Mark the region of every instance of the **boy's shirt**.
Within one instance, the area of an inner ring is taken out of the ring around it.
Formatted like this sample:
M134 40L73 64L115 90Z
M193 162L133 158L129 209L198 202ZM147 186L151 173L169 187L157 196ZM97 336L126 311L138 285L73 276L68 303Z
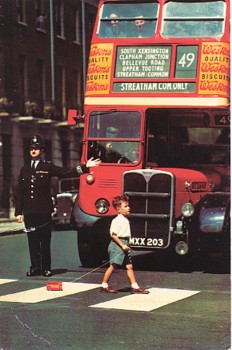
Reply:
M118 214L118 216L112 220L110 228L110 235L112 236L114 232L119 238L130 238L131 236L130 224L128 218L121 214Z

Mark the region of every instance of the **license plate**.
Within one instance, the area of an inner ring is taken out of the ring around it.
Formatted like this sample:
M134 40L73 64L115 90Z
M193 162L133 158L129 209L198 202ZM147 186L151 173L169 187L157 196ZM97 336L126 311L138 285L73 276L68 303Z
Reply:
M130 240L130 244L131 246L142 247L162 247L164 246L164 242L163 239L159 238L155 238L137 237L131 237Z

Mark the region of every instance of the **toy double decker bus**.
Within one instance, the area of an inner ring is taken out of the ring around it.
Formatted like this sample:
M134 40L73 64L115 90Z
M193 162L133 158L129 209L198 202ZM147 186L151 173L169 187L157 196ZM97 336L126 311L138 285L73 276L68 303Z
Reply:
M91 169L91 173L81 176L79 194L72 216L78 232L78 243L81 262L85 266L95 265L107 258L107 246L109 239L109 225L116 213L112 205L112 197L125 193L129 195L131 211L130 217L132 234L131 245L134 250L171 250L181 255L190 254L196 249L217 250L224 253L229 251L229 206L230 164L229 63L230 56L229 37L229 0L154 0L136 1L107 0L100 1L90 50L85 97L85 120L82 161L86 162L90 157L101 158L102 162L99 167Z

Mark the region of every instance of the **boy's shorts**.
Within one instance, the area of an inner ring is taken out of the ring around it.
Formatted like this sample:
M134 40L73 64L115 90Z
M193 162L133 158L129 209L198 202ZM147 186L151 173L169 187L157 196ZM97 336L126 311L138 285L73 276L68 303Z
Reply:
M120 266L125 265L132 264L132 259L130 251L123 251L121 247L115 242L112 239L109 245L108 250L108 251L111 265L115 264ZM129 240L126 238L120 238L122 242L126 245L130 244L129 243Z

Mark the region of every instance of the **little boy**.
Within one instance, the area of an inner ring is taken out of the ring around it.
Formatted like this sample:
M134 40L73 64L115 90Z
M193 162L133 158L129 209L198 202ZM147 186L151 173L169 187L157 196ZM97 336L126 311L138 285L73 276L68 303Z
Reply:
M112 239L109 245L108 249L110 260L110 266L106 271L103 279L102 284L100 291L107 293L117 293L117 291L109 286L108 282L116 267L124 265L125 264L127 272L127 276L130 282L131 286L131 294L148 294L150 291L145 290L138 285L134 274L131 255L130 253L129 240L131 236L130 225L129 221L127 217L130 213L129 200L128 196L124 195L122 196L118 196L114 198L112 204L118 213L117 217L113 219L110 228L110 234Z

